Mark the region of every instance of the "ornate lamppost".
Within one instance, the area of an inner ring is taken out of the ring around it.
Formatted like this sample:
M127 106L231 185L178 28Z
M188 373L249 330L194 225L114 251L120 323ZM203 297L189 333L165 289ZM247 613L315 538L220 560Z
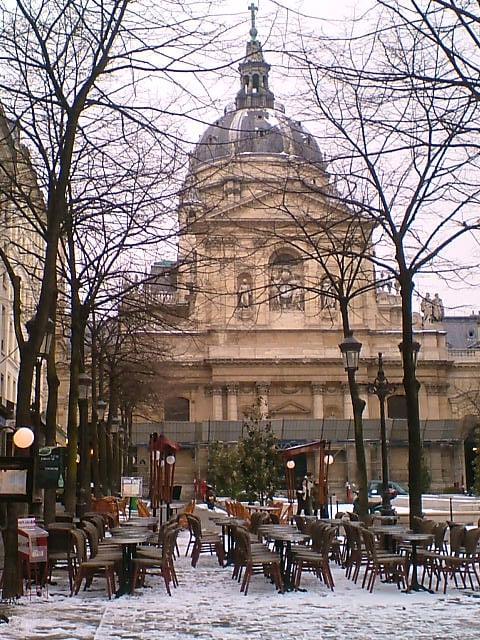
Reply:
M342 356L345 370L348 376L349 387L353 410L354 422L356 460L358 472L359 496L359 508L361 516L366 516L368 509L367 480L367 474L364 445L363 436L363 427L362 416L365 406L365 401L360 398L358 387L355 378L355 374L358 369L359 360L362 343L355 339L352 331L348 331L344 340L339 346Z
M378 352L378 370L377 375L373 383L368 386L369 393L375 394L379 400L380 412L381 461L382 461L382 500L381 515L390 516L395 513L391 505L391 500L389 488L388 444L386 435L385 402L386 398L396 390L396 386L390 383L386 377L383 368L383 360L382 353Z

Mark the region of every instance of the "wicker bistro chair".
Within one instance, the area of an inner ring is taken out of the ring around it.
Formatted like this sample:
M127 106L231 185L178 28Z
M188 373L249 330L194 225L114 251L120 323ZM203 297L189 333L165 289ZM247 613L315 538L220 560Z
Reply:
M149 547L141 548L137 549L137 555L133 560L132 567L133 565L132 578L130 592L133 595L138 584L145 586L145 580L147 573L151 570L150 574L163 577L168 595L171 596L170 582L175 589L178 585L178 581L174 565L175 552L177 537L181 527L177 526L170 526L164 529L163 543L161 549L157 549Z
M249 533L244 527L232 527L232 533L234 540L234 568L232 577L240 581L243 572L240 591L247 595L252 575L262 574L269 579L282 594L284 591L284 586L281 573L281 560L279 555L275 552L270 550L264 545L260 543L252 543L250 539Z
M446 543L445 537L448 526L446 522L439 522L435 524L432 532L433 536L433 548L425 549L419 549L417 553L418 564L423 566L423 571L421 581L423 585L428 576L429 583L428 587L431 591L434 578L436 579L436 586L437 590L442 575L441 571L442 557L448 554L448 549Z
M197 564L201 553L209 553L212 555L215 550L220 567L224 565L224 552L222 539L219 533L202 530L201 521L198 517L192 514L186 514L188 525L192 532L194 538L191 555L191 563L194 568Z
M337 528L320 523L316 523L310 527L311 547L296 546L292 551L293 563L293 580L295 591L299 590L301 576L304 571L309 571L313 573L332 591L334 590L334 583L329 563L329 557L331 550L331 546L336 534Z
M461 580L463 587L466 588L468 579L471 588L474 589L473 576L475 577L477 587L480 587L480 577L476 566L480 561L480 551L479 547L480 539L480 527L465 531L462 537L460 532L458 537L462 539L463 544L454 554L444 555L438 554L437 559L437 575L442 577L444 581L444 587L443 592L446 593L447 585L449 579L454 581L456 587L458 588L458 584L457 575ZM457 541L454 533L454 546ZM452 543L453 529L450 534ZM438 580L436 587L438 590Z
M72 523L63 522L61 523L53 523L47 526L48 536L47 540L48 556L48 582L52 585L52 574L54 569L56 570L62 568L66 569L68 573L70 591L72 591L75 574L75 561L76 551L74 545L74 540L71 534L71 530L75 527Z
M362 588L366 587L372 594L375 581L377 575L383 576L384 578L396 583L398 588L402 586L405 588L406 578L406 563L405 558L398 554L378 552L375 536L369 529L361 528L360 531L365 547L366 557L366 564L365 571L362 583Z
M107 593L110 600L115 590L115 579L114 574L115 562L105 557L99 556L87 559L86 535L84 531L79 529L72 529L72 535L75 540L76 552L76 556L78 567L72 590L71 595L78 594L82 581L85 580L84 591L90 586L95 576L105 576Z
M368 561L366 549L361 533L362 525L349 523L344 521L343 525L345 533L345 549L344 558L345 574L347 578L352 579L356 585L360 572L362 566L366 566Z

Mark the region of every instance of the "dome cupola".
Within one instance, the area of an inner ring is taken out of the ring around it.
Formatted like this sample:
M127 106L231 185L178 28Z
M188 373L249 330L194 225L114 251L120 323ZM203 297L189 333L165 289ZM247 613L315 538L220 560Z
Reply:
M240 86L234 104L225 108L224 115L205 130L191 157L191 170L195 171L201 166L219 161L226 162L234 158L246 159L248 155L272 155L323 166L322 154L313 136L302 127L301 123L286 116L283 105L276 103L274 94L269 87L269 77L270 65L265 62L261 44L257 37L257 30L255 24L255 14L257 7L252 3L249 7L251 14L250 40L247 42L245 59L239 64Z

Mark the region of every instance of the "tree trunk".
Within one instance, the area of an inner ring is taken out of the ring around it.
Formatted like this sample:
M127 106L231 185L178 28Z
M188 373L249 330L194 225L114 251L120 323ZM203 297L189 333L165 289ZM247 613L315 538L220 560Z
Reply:
M410 528L413 528L413 518L422 516L422 443L421 439L418 394L419 390L419 384L417 380L413 357L413 351L412 346L413 340L412 302L413 283L409 273L405 273L400 280L402 303L402 337L403 381L406 396L408 431L408 441L409 461L408 466L409 488L410 518Z
M55 358L55 337L54 335L50 354L47 363L48 400L46 414L46 445L52 447L56 447L57 412L58 404L58 396L59 380L57 374ZM56 511L56 488L48 488L44 490L44 523L48 524L55 521Z

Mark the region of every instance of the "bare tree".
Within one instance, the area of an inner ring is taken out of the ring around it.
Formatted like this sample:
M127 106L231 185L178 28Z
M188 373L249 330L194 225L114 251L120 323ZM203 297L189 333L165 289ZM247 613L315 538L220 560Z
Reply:
M419 423L418 390L413 357L412 303L415 281L419 274L440 265L440 269L445 269L448 248L465 235L478 230L478 218L474 212L479 197L477 134L478 105L469 92L445 85L441 80L444 70L443 60L417 32L402 28L381 17L375 27L343 43L343 49L336 43L325 41L320 61L314 50L305 45L302 53L294 56L297 65L304 69L313 99L310 108L316 108L324 124L324 145L330 156L330 171L335 177L338 196L351 211L363 212L376 227L374 238L377 252L372 259L398 281L402 302L402 347L404 383L408 411L410 518L421 514L421 473L422 447ZM439 83L432 83L431 78L439 78Z
M171 161L178 131L163 127L158 119L167 112L176 112L173 92L166 90L162 101L140 100L141 88L151 89L153 73L171 81L175 73L191 72L197 67L188 57L210 41L213 29L208 23L208 11L198 3L170 3L167 9L147 0L137 3L115 0L100 4L87 0L60 2L56 0L28 0L13 4L5 2L1 4L0 57L2 99L7 120L12 123L11 135L27 146L32 157L23 163L35 165L41 198L10 159L1 163L3 199L24 217L24 226L40 239L37 244L40 268L36 318L27 337L22 329L24 319L20 305L22 281L3 253L14 291L15 307L15 329L20 355L16 420L23 425L30 423L30 396L35 359L57 294L57 263L60 239L76 214L72 205L92 193L84 179L98 180L104 168L110 189L121 180L132 158L129 149L138 147L139 131L148 132L149 139L143 138L144 157L166 167ZM7 538L7 562L3 591L5 598L14 597L18 591L16 552L16 518L14 513L9 519ZM83 176L85 187L79 187Z

